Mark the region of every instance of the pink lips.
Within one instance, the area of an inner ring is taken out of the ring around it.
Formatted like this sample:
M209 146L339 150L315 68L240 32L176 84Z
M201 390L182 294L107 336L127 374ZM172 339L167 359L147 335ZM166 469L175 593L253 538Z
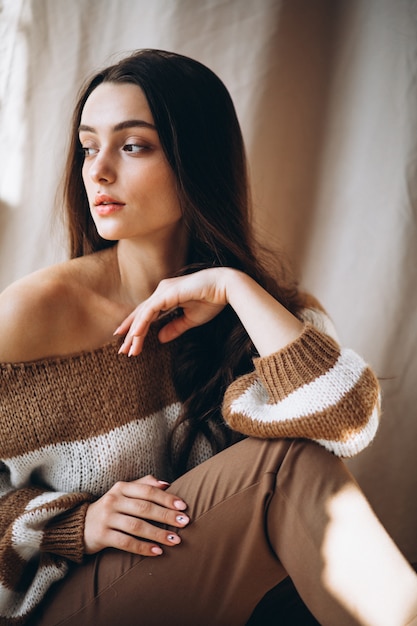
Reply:
M98 215L103 216L107 216L119 211L123 208L124 204L109 196L104 194L98 194L95 196L94 203L95 209Z

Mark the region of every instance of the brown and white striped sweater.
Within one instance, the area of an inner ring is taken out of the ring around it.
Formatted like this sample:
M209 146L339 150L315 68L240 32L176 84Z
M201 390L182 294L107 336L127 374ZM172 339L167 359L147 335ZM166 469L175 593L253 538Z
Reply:
M130 481L147 474L171 481L172 473L167 463L166 446L169 432L181 409L172 381L172 344L159 344L155 331L150 332L142 355L131 359L119 354L117 341L90 352L27 363L0 364L0 624L23 624L53 582L65 577L68 560L81 562L83 558L83 528L86 509L89 503L103 494L118 480ZM340 456L352 456L367 446L376 433L379 417L379 387L374 374L358 355L350 350L342 350L330 336L326 315L310 309L304 311L305 329L299 338L278 353L254 360L254 371L236 380L225 393L223 409L224 420L232 428L250 437L299 437L313 439ZM209 445L203 438L197 441L190 459L190 468L213 455Z

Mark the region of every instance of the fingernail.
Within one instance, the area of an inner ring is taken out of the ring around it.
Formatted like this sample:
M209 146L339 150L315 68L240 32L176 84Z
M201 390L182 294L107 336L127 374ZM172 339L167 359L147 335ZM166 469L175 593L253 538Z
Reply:
M118 351L118 354L121 354L124 348L124 342L120 347Z
M180 542L180 538L176 535L170 534L172 535L168 535L167 538L169 541L176 544Z
M161 480L158 480L158 482L159 484L169 486L170 484L169 482Z
M120 326L114 331L113 335L116 335L120 333Z
M161 555L163 552L163 550L159 547L156 546L151 548L151 552L156 555Z
M176 521L181 524L185 524L189 522L189 518L187 516L183 515L179 515L176 517Z
M187 504L180 500L175 500L174 503L175 508L180 509L178 510L183 510L187 508Z
M132 345L129 350L128 355L128 357L131 357L133 354L133 345Z

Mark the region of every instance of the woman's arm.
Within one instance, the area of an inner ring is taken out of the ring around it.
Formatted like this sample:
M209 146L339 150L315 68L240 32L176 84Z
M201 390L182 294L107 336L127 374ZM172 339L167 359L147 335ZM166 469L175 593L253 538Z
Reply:
M82 531L88 496L84 494L65 494L47 491L40 487L22 486L18 488L12 483L10 472L5 463L0 463L0 582L1 586L0 601L0 623L4 617L17 619L30 611L42 597L50 585L62 578L68 570L68 559L80 562L84 552L83 546ZM49 532L47 528L49 522L56 523Z
M375 436L379 424L380 410L380 394L379 385L374 373L358 354L351 350L341 348L333 339L310 324L306 324L304 331L297 339L283 349L271 355L254 360L255 371L239 378L230 385L224 396L223 409L224 418L231 428L246 435L265 438L283 437L312 439L340 457L352 457L368 446Z
M115 334L127 334L120 351L131 356L139 354L143 346L143 342L151 323L165 312L178 308L182 309L182 314L162 328L159 335L160 340L164 342L174 339L193 327L201 325L213 319L226 305L230 305L235 311L253 342L258 352L262 356L270 354L280 349L292 341L302 332L303 324L252 279L241 272L230 268L210 268L188 275L161 281L154 293L144 302L120 325Z
M160 332L160 341L170 341L192 327L209 321L228 304L234 309L252 340L260 356L254 363L255 371L237 379L225 394L223 411L225 419L232 428L247 435L259 437L295 437L312 439L341 456L352 456L367 446L376 434L380 413L380 392L378 382L374 374L361 357L351 350L342 349L336 341L319 327L325 327L317 310L313 316L306 311L304 317L312 319L317 325L305 324L289 312L254 281L240 272L227 268L214 268L162 282L152 296L137 308L121 325L116 332L127 333L121 352L131 355L139 354L150 324L161 312L177 307L182 308L182 315L167 324Z

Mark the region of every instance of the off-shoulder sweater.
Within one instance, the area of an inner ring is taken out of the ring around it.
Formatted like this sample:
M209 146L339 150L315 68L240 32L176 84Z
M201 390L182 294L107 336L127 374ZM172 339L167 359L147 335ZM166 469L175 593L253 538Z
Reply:
M168 481L173 478L166 451L169 432L182 409L172 381L173 344L160 344L153 329L147 338L143 353L134 359L118 354L118 341L88 352L30 362L0 364L0 624L23 624L53 583L65 576L69 561L82 562L84 556L83 535L85 514L89 503L100 497L118 480L129 481L150 474ZM327 334L326 317L318 311L305 310L305 329L297 339L275 354L254 360L252 371L234 381L225 393L222 413L227 426L247 436L273 438L294 437L314 440L337 455L348 457L356 454L371 442L377 429L379 417L379 387L374 373L354 351L342 348ZM204 437L195 442L189 462L191 468L213 455Z

